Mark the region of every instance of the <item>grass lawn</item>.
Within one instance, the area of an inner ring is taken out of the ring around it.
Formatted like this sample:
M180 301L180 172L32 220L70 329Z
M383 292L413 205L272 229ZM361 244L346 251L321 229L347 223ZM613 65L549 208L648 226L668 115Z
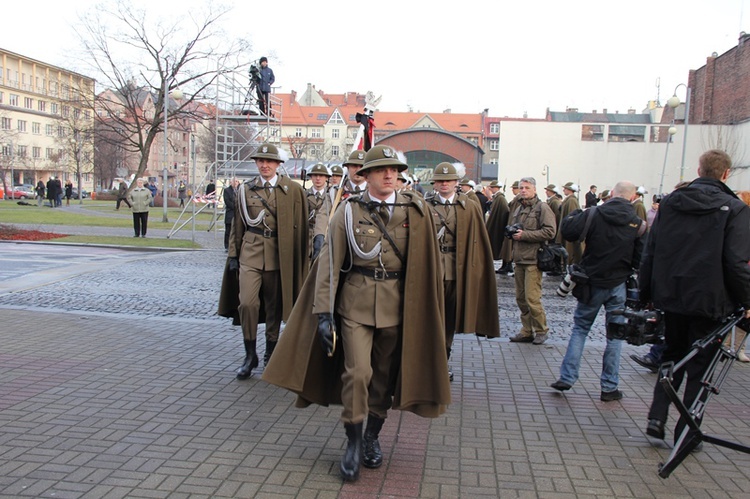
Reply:
M73 243L100 244L120 246L151 247L196 249L201 247L198 243L193 243L189 240L158 238L143 238L127 237L105 236L87 236L74 235L53 239L52 242L61 243Z

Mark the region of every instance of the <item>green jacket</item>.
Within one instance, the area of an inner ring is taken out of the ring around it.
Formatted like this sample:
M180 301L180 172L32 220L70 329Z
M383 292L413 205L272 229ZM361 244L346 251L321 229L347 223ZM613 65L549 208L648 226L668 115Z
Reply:
M132 212L136 213L149 212L149 205L152 199L152 195L149 189L142 187L137 187L128 194L128 199L132 206Z

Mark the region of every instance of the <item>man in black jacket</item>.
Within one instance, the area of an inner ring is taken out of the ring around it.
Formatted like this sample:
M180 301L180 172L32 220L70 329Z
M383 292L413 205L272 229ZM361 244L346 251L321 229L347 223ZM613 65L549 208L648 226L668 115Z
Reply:
M573 291L578 301L574 316L574 323L567 350L560 369L560 378L550 386L559 391L569 390L578 378L581 359L587 335L601 307L605 306L607 323L624 322L624 317L611 315L613 311L624 309L626 297L626 280L639 265L643 244L642 237L646 232L646 224L637 217L631 202L636 196L636 187L632 182L621 181L614 187L612 199L601 206L583 211L577 210L561 221L562 236L567 241L577 241L585 236L585 248L580 265L588 277L588 283L579 283ZM608 340L603 356L600 383L601 389L600 400L607 402L622 399L622 392L618 389L620 356L623 340Z
M235 178L232 178L229 186L224 189L222 194L225 207L225 211L224 220L225 226L224 245L225 251L228 251L230 234L235 212L237 189L239 185L239 180Z
M667 346L661 362L680 361L691 349L693 343L714 331L728 315L742 307L750 318L750 209L725 184L731 168L731 158L723 151L709 150L699 158L698 178L687 186L676 190L663 199L649 235L640 272L640 298L645 303L652 302L654 307L665 312L665 341ZM701 379L720 345L716 343L705 349L689 361L684 368L674 373L673 385L677 391L686 373L688 378L683 398L686 407L693 405L701 386ZM670 401L661 384L657 381L648 418L647 435L663 440ZM675 427L674 438L676 443L686 423L680 419Z

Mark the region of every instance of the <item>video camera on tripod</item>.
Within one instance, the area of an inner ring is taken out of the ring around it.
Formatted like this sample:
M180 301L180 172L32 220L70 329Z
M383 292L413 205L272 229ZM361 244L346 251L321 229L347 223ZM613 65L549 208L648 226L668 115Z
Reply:
M659 344L664 342L664 325L663 312L659 310L651 309L653 310L634 308L627 306L624 309L613 311L611 315L623 315L626 319L626 323L607 323L607 340L624 340L629 344L637 346L647 344Z

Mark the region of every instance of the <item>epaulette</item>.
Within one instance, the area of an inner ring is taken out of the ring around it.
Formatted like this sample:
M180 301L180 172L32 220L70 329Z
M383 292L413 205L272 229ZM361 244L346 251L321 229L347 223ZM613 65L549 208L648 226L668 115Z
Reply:
M415 207L419 211L421 215L424 215L425 205L425 199L424 199L415 193L410 191L405 191L400 194L406 197L411 205Z

